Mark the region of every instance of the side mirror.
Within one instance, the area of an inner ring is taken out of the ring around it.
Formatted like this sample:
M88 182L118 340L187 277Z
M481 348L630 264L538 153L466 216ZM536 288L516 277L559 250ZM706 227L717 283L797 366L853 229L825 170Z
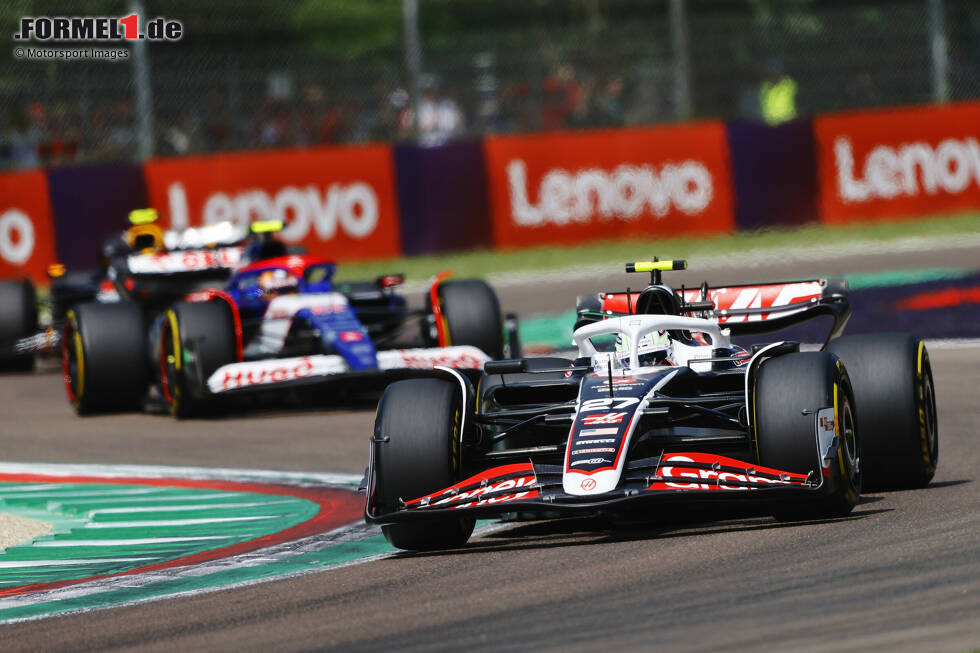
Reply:
M489 361L484 364L484 372L488 374L502 374L521 373L526 371L526 359L515 359L513 360Z

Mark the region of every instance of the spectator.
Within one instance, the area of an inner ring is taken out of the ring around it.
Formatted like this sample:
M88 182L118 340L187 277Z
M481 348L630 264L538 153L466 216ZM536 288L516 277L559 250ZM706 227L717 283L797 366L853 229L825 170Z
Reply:
M761 85L759 93L759 102L763 119L771 126L795 119L797 115L796 96L798 88L795 80L784 72L781 62L772 59L767 66L767 74Z
M418 119L419 141L424 144L429 145L441 144L456 136L462 131L464 122L462 114L456 102L448 97L440 95L434 78L430 78L424 81L422 97L419 103L418 112Z
M597 124L601 126L621 126L624 121L624 114L623 97L624 83L622 77L616 76L606 82L596 101Z
M541 124L543 129L559 129L567 126L571 116L584 93L582 87L575 78L575 71L571 65L563 64L554 75L546 78L543 85L544 97L541 115Z

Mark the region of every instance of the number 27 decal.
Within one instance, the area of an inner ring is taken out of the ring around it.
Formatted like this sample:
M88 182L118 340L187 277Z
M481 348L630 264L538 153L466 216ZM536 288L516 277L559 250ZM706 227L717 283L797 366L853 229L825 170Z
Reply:
M620 410L639 403L641 399L634 397L625 397L621 398L603 398L591 399L583 402L580 406L580 412L587 412L611 409Z

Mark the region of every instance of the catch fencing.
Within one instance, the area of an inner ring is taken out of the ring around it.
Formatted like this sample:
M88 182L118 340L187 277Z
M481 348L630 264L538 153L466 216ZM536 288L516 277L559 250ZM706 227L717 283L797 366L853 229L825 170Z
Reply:
M281 3L253 0L231 3L143 0L143 15L178 19L185 25L182 41L149 45L147 62L29 61L6 55L0 67L0 170L136 160L144 157L380 141L434 144L489 135L604 127L636 127L691 120L775 121L839 110L980 98L980 4L972 0L378 0L367 2L320 0ZM13 34L20 16L54 14L46 2L26 1L0 9L0 31ZM106 0L73 4L75 14L122 15L131 12L132 0ZM136 98L141 89L150 98L148 115L141 114Z

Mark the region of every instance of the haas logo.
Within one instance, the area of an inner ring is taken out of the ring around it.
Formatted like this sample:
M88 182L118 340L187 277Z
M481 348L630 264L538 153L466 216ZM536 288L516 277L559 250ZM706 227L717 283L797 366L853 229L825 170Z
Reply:
M583 424L588 426L607 424L619 424L628 413L622 412L618 412L616 413L609 413L593 415L588 416L583 420Z

